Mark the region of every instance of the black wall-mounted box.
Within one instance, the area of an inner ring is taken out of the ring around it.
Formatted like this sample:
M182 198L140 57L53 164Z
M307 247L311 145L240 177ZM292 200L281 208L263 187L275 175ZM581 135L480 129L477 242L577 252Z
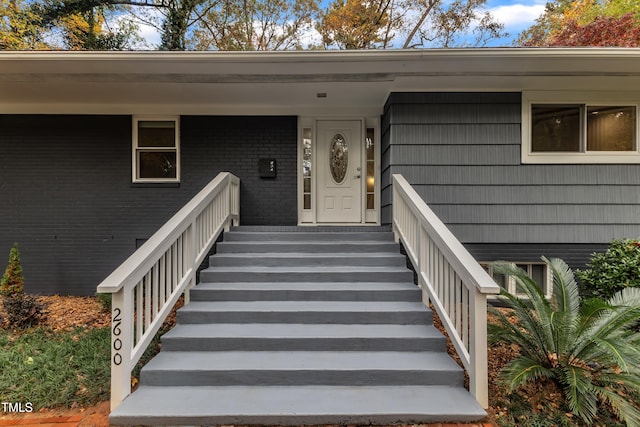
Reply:
M259 178L276 178L276 159L259 159Z

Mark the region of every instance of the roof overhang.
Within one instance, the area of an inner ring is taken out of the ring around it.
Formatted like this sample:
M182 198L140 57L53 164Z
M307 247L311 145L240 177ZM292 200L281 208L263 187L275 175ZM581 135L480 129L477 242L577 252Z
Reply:
M628 93L640 90L640 49L618 48L484 48L477 49L256 52L127 52L0 52L0 113L193 114L214 114L379 115L390 92L423 91L595 91Z

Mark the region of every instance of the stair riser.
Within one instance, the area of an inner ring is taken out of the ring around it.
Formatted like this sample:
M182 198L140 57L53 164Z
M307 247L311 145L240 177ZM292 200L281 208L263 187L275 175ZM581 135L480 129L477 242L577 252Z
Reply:
M110 425L119 426L206 426L229 425L268 425L297 427L302 426L337 425L367 426L372 425L397 425L402 424L415 425L456 421L457 422L476 421L484 417L477 415L464 417L453 414L408 414L399 412L395 413L375 414L316 414L306 415L290 414L268 415L246 415L240 414L236 415L196 416L183 415L177 416L158 415L141 417L121 416L109 416Z
M268 253L272 252L281 253L341 253L345 252L360 253L383 252L390 252L399 253L399 245L394 243L386 243L382 242L378 243L340 242L317 244L313 242L283 244L266 242L262 243L223 242L218 243L217 248L217 253Z
M455 387L428 386L365 387L299 387L263 387L249 386L227 387L176 387L170 388L141 386L110 416L111 425L145 425L154 426L167 425L200 426L223 425L283 425L290 426L313 425L383 425L476 422L487 415L465 390Z
M401 271L388 271L366 272L361 271L349 272L336 272L329 269L325 271L308 274L293 271L277 272L260 271L260 272L243 271L239 267L238 271L227 271L203 270L200 274L200 280L203 282L287 282L287 283L304 281L311 282L389 282L398 281L411 282L413 279L413 273L409 270Z
M395 255L371 257L362 256L330 257L304 257L293 255L286 257L262 257L258 256L248 257L226 257L218 255L210 257L209 264L210 267L219 266L223 267L244 266L290 267L317 266L325 266L329 267L342 266L378 266L401 267L406 265L406 259L400 255Z
M417 290L379 291L318 291L262 290L258 291L228 290L212 290L214 289L200 290L195 289L191 291L191 300L194 301L374 301L378 302L391 301L397 301L416 302L421 301L421 292Z
M162 349L168 351L413 351L446 351L446 341L444 337L424 338L361 338L190 338L166 338L162 338Z
M201 370L159 371L147 370L142 372L141 379L141 384L147 386L241 386L245 385L274 386L306 386L315 385L338 386L378 386L411 385L424 386L438 385L449 386L463 386L463 375L461 371L437 370L359 370L355 371L341 370L256 370L202 371Z
M228 242L267 241L290 241L294 242L325 241L342 241L346 240L353 241L378 241L389 242L393 241L393 233L389 232L362 233L356 232L285 232L281 233L277 232L231 232L224 235L224 240Z
M425 310L420 311L388 312L329 312L325 311L319 312L308 311L292 312L201 312L178 311L177 316L178 322L186 324L219 323L291 323L314 324L432 324L432 312Z

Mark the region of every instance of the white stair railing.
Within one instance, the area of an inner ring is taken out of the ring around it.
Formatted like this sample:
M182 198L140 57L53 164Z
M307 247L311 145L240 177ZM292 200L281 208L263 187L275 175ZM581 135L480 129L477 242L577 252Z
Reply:
M185 303L189 303L189 289L196 284L196 272L222 231L239 223L239 179L230 173L222 172L216 177L98 286L98 293L112 293L111 358L111 410L115 409L131 392L131 372L151 342L180 296L185 293Z
M419 284L423 291L425 303L431 302L435 308L468 373L470 380L470 392L484 408L488 408L487 295L499 293L499 287L415 191L402 175L393 174L393 229L396 239L401 240L417 273Z

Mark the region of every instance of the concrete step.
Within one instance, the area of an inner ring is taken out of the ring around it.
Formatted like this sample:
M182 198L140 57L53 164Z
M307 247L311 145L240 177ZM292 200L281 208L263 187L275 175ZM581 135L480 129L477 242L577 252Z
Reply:
M421 301L422 297L421 292L417 286L409 282L257 282L216 282L214 283L201 283L191 290L191 301L198 301Z
M242 242L228 241L222 241L217 244L217 253L270 253L274 252L287 253L341 253L345 252L358 253L369 253L390 252L399 253L399 244L393 242L381 241L350 241L346 240L332 241L314 241L310 240L301 242L291 241Z
M388 252L374 253L296 253L287 252L283 253L219 253L209 258L209 266L220 266L224 267L243 266L295 267L306 266L375 266L386 266L399 267L406 266L406 258L399 253Z
M184 324L178 325L162 337L162 351L338 351L446 351L446 338L433 325L374 325L340 324Z
M336 266L330 267L322 266L312 267L308 266L302 267L275 267L253 266L241 267L210 267L200 272L200 281L205 282L257 282L261 281L274 282L298 282L302 280L324 282L346 282L350 281L371 282L382 281L380 282L401 281L412 282L413 274L407 267L382 267L360 266Z
M157 387L141 386L110 415L110 424L115 425L143 425L150 426L173 425L285 425L289 426L334 424L339 425L402 424L417 424L445 422L472 422L484 418L487 414L463 387L430 386L256 386L204 387Z
M310 301L302 303L298 301L205 302L194 301L178 311L177 316L178 322L186 324L201 323L282 323L325 324L430 324L432 320L432 312L420 302L400 302L396 301L382 302L360 302Z
M224 241L229 242L236 242L240 241L249 242L256 242L261 241L265 242L272 241L305 242L311 241L318 242L351 241L374 241L393 242L393 233L389 232L379 232L375 233L359 232L343 232L339 231L325 232L263 232L241 231L234 231L225 234Z
M375 385L430 385L463 386L464 377L462 369L444 352L395 352L295 351L204 352L162 351L142 369L140 380L141 385L160 386L185 386L286 385L293 386L326 385L364 386Z
M321 233L326 232L356 232L365 233L392 232L392 226L353 225L349 226L328 226L324 225L308 226L257 225L232 226L230 230L232 232L240 231L238 232L299 232L312 233L317 232Z

